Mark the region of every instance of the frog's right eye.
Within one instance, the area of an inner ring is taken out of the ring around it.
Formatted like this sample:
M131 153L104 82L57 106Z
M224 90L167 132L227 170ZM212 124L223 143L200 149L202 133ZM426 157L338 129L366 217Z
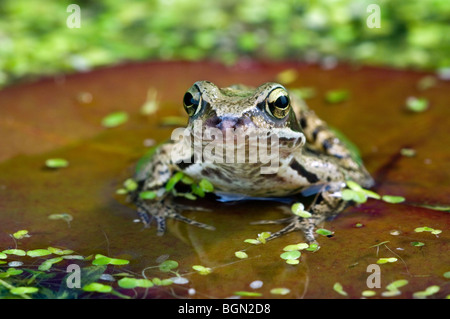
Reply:
M186 111L189 116L191 117L195 115L199 112L201 108L202 100L201 95L199 91L191 92L194 90L189 90L189 91L185 93L183 100L183 104Z

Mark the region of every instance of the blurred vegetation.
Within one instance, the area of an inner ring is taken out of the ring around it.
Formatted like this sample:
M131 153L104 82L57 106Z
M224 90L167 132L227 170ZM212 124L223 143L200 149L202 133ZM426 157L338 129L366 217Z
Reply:
M97 66L113 64L118 62L151 59L166 60L175 59L194 60L209 59L231 64L243 58L274 60L282 59L316 61L324 63L333 63L337 60L354 61L360 63L391 66L400 68L411 67L425 69L437 69L450 66L450 0L325 0L321 1L295 0L229 0L225 1L201 0L137 0L127 1L99 0L95 1L31 0L1 0L0 5L0 86L25 77L91 69ZM67 28L66 21L71 13L67 11L67 6L72 3L78 4L81 9L81 28ZM366 10L370 4L378 4L381 10L381 28L369 28L366 22L371 13Z

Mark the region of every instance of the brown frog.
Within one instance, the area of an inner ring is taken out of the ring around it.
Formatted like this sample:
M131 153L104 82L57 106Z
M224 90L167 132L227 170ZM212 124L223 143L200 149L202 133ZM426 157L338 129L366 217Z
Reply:
M296 215L269 223L287 223L286 227L272 234L269 239L297 230L301 230L309 242L315 242L315 226L327 218L335 216L351 203L341 198L341 191L349 179L366 188L373 186L373 180L363 165L354 155L349 147L296 95L277 83L266 83L256 88L237 85L221 88L208 81L198 81L184 94L183 105L189 117L187 127L177 140L172 140L158 147L151 158L139 166L134 178L138 186L130 195L131 201L136 205L139 216L145 225L149 225L152 219L156 220L158 234L164 234L166 218L171 218L209 229L215 228L183 217L173 203L173 193L167 190L166 184L178 171L196 182L206 178L214 187L214 192L223 198L234 199L297 197L315 194L314 199L302 216ZM150 192L153 196L139 196ZM260 153L265 147L267 152Z

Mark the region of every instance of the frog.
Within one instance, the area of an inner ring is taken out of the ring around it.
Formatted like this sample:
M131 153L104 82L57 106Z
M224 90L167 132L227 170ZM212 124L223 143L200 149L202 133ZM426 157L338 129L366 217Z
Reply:
M179 172L197 182L206 178L213 186L215 195L226 200L265 199L269 200L288 199L293 203L308 196L313 197L311 203L302 209L306 214L294 214L282 219L270 221L258 221L262 224L280 224L282 228L271 233L267 240L271 240L298 230L309 243L317 243L315 230L320 223L336 216L354 202L343 199L341 195L347 181L351 180L365 188L374 186L374 181L362 162L354 153L346 140L317 115L295 91L289 90L279 83L267 82L257 87L235 84L220 88L210 81L202 80L194 83L183 95L183 106L188 116L185 139L172 139L158 146L150 157L137 169L133 178L138 186L130 193L129 198L146 228L155 220L158 236L166 232L166 220L171 219L210 230L214 227L186 217L181 214L184 208L175 203L173 193L168 191L166 186L173 176ZM238 141L229 131L246 135L256 131L264 132L260 136L276 137L277 152L273 152L277 157L276 166L267 161L207 161L201 156L194 157L200 151L204 151L209 144L203 140L195 146L185 142L199 137L196 132L210 129L223 134L218 140L235 141L226 145L226 150L246 149L250 155L250 139ZM150 192L154 195L150 199L139 196L143 192Z

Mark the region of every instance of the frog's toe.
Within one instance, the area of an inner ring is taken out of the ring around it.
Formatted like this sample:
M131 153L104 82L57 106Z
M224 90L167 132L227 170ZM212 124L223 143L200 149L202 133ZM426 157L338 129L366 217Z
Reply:
M251 225L259 225L276 224L282 224L289 223L292 219L292 217L286 217L288 218L284 218L275 220L263 220L252 222L251 221Z
M184 222L190 225L193 225L202 228L210 230L215 230L215 227L214 227L210 225L199 222L196 221L188 218L176 212L175 211L171 217L176 220Z
M277 238L294 231L301 231L305 237L306 241L311 244L317 244L314 233L315 227L317 225L316 221L308 218L304 218L296 216L291 217L273 221L265 221L259 222L265 224L273 224L288 223L288 225L276 232L270 235L270 237L266 240L271 240Z
M171 218L180 221L184 222L191 225L210 230L215 230L214 227L185 217L178 212L177 208L167 205L163 203L154 203L154 205L150 205L144 202L136 203L137 211L138 215L143 223L145 227L149 227L154 219L157 226L157 235L161 236L165 233L166 229L166 218Z

